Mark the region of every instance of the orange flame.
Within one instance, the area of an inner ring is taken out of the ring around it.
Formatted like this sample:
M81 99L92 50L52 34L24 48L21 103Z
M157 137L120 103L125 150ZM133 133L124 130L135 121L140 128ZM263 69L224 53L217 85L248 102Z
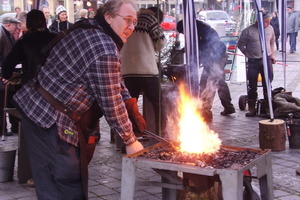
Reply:
M180 151L185 151L191 153L199 153L210 154L214 153L219 150L221 144L221 140L219 139L218 134L211 130L209 128L197 110L199 102L194 98L189 95L183 84L180 84L179 88L180 96L179 102L178 111L180 115L179 126L179 131Z

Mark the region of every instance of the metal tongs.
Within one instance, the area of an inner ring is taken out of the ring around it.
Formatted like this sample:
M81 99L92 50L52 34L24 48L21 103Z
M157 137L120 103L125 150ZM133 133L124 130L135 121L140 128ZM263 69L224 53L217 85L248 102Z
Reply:
M151 132L147 130L145 130L143 136L150 138L152 138L156 139L161 142L168 143L172 142L170 141L172 140L166 139Z

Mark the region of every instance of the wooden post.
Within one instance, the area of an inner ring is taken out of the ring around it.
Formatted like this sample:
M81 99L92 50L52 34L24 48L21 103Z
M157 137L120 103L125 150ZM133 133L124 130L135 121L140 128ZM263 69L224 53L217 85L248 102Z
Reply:
M279 119L275 119L272 121L269 119L265 120L263 120L259 121L259 144L261 149L270 149L273 151L283 151L285 150L286 132L285 122L284 121Z

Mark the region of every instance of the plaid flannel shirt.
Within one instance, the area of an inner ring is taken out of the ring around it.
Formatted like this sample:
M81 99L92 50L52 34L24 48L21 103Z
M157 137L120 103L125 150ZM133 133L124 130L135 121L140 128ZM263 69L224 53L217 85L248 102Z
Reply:
M42 66L37 78L40 85L56 98L72 110L81 113L85 112L92 104L96 100L104 114L107 121L111 128L123 138L125 144L129 144L137 140L132 130L132 126L125 107L124 100L131 98L127 90L121 81L120 70L120 54L112 38L98 29L76 29L62 39L51 51L44 66ZM36 79L33 79L23 86L14 97L15 100L23 112L28 117L39 126L43 128L49 128L56 123L60 138L69 143L78 146L78 132L74 121L64 114L54 109L38 92L35 87ZM96 21L90 19L89 23L99 26Z

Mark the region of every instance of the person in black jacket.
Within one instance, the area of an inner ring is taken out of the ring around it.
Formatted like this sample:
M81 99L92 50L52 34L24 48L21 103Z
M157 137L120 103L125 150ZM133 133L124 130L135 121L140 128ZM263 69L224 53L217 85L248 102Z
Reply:
M200 100L202 105L200 109L202 116L206 122L211 122L213 116L211 111L212 105L216 90L217 90L222 105L225 109L219 114L226 116L235 113L235 109L231 101L231 97L229 89L227 84L225 81L225 77L224 68L226 64L227 59L226 48L225 44L221 42L219 36L217 32L207 24L201 21L196 20L198 35L199 61L200 65L203 69L200 80ZM177 23L177 29L179 33L183 33L183 22L182 20Z
M49 28L50 32L58 33L67 29L71 28L72 25L73 27L73 23L70 23L68 20L67 10L61 5L59 5L56 9L56 11L57 19L53 22Z
M43 56L42 49L45 45L49 43L56 35L55 33L50 33L46 25L46 20L42 11L36 10L31 10L27 15L26 24L28 31L16 42L11 51L7 56L2 62L2 75L5 80L11 78L17 64L22 64L22 84L24 84L29 80L35 77L38 70L38 68L41 64Z
M21 86L35 77L40 66L43 58L45 56L42 52L42 48L52 40L57 34L51 33L47 30L46 20L42 11L36 10L32 10L27 14L26 21L26 26L28 30L15 44L9 54L5 58L2 62L2 75L4 79L4 83L6 80L11 78L16 66L19 64L22 64ZM20 137L20 147L21 151L19 154L19 156L22 161L22 169L27 173L21 177L19 181L22 182L26 181L27 177L27 185L31 186L35 185L31 175L31 171L29 165L30 164L25 161L28 160L26 150L26 145L23 143L25 135L28 135L23 131Z
M277 12L273 12L272 17L270 23L271 26L273 27L275 35L275 41L277 50L279 50L279 44L278 40L280 35L279 20L278 19Z

